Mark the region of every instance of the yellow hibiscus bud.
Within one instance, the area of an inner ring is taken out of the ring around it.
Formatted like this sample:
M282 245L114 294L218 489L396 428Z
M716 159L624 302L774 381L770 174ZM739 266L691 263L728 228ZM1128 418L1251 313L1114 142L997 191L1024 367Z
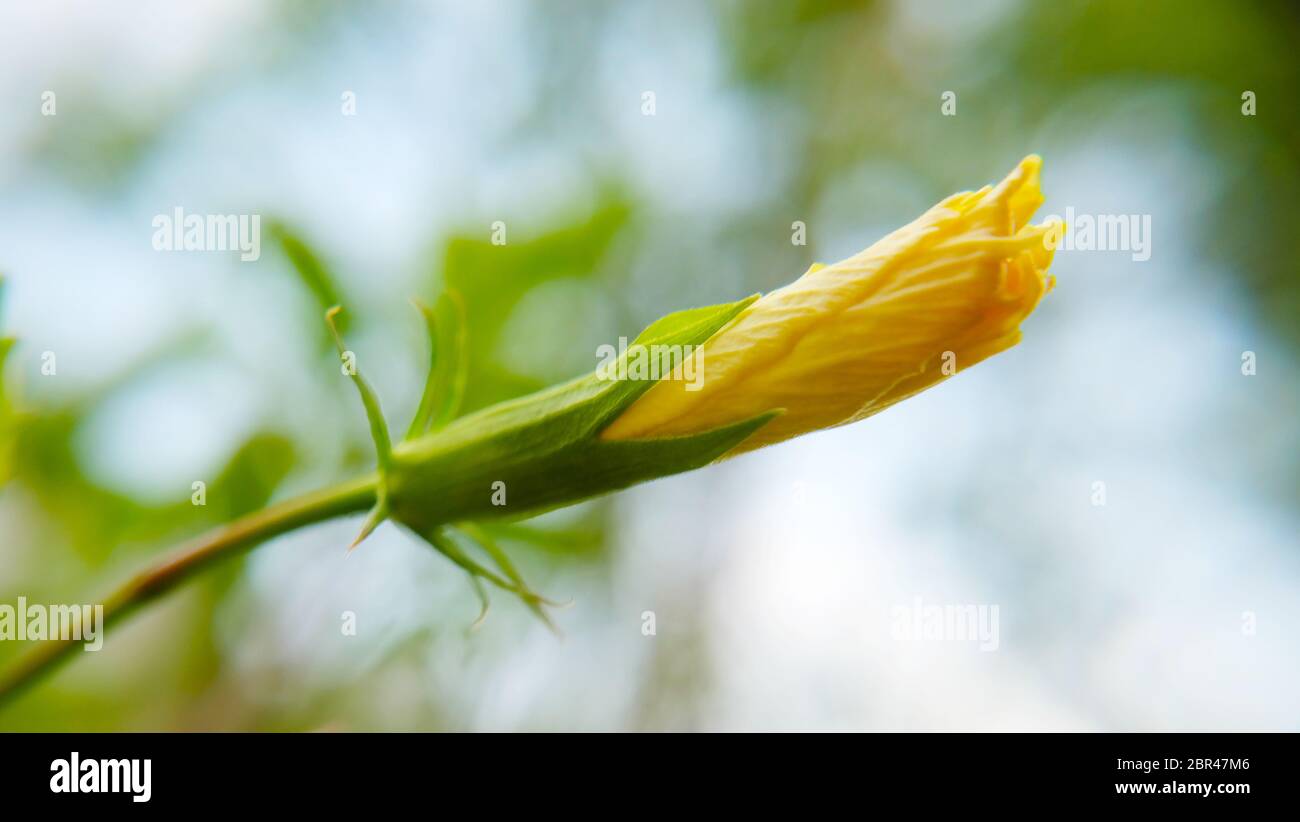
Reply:
M1043 201L1039 184L1040 157L1028 156L998 185L950 196L912 222L854 256L830 266L814 265L798 280L759 299L692 353L702 385L667 378L655 384L601 433L607 441L691 435L778 409L785 411L729 453L734 455L813 431L861 420L1019 342L1020 324L1054 283L1047 273L1060 224L1029 225L1029 219Z

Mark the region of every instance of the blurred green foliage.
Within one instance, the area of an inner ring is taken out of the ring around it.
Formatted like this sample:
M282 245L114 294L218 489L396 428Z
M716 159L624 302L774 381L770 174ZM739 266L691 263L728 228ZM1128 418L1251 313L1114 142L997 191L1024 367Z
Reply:
M434 235L413 279L426 302L451 288L464 298L469 372L462 413L541 388L544 381L502 354L515 309L540 288L565 281L588 285L629 337L639 330L638 319L779 284L806 267L805 250L771 242L772 225L784 231L793 215L808 216L865 163L917 169L927 201L995 174L1035 147L1033 138L1062 105L1100 87L1144 98L1153 89L1190 104L1189 130L1227 184L1208 204L1199 249L1241 277L1253 309L1277 334L1300 340L1300 285L1292 239L1299 235L1300 107L1295 104L1300 7L1289 3L1075 1L1018 5L991 27L957 30L936 19L899 49L890 23L899 8L883 2L735 2L712 5L724 88L772 117L786 170L765 181L764 196L733 211L693 222L656 212L630 185L598 195L585 211L539 203L541 228L497 246L482 228L493 216L464 213L462 231ZM272 416L234 445L208 491L209 506L194 507L185 492L163 505L106 487L89 474L74 440L92 410L162 364L193 356L200 341L173 341L71 400L31 404L3 370L11 342L0 340L0 479L16 525L2 538L40 545L41 575L0 576L0 598L89 596L172 543L251 511L319 476L355 469L352 456L371 452L365 441L350 442L342 457L321 457L320 431L287 434L285 420ZM121 678L135 688L93 698L63 677L0 716L0 727L136 728L141 715L162 726L310 728L349 706L348 687L303 695L303 703L275 714L229 690L214 698L231 703L191 710L191 703L220 679L221 663L210 625L242 566L235 561L206 579L179 609L186 643L136 649L143 673ZM122 195L204 86L186 82L169 97L131 111L110 109L83 131L51 129L29 154L75 189L96 196ZM404 306L351 305L364 284L336 264L329 237L311 237L290 214L268 226L285 275L299 277L313 310L285 321L323 355L331 346L320 313L342 303L356 333L393 326ZM575 25L596 32L612 9L582 4L531 15L530 43L549 59L521 143L580 109L573 83L592 96L602 94L589 51L570 47ZM605 562L613 527L603 502L565 522L494 524L489 530L512 546L533 546L529 561L549 571ZM356 4L281 3L264 65L281 70L330 48L340 21L383 26L392 10ZM657 238L661 247L652 292L666 304L632 304L625 294L630 274L609 262L631 260ZM604 143L578 117L575 132L550 134L549 152L599 155ZM960 81L962 94L985 102L964 108L958 132L935 118L938 89ZM404 666L411 648L430 642L429 630L409 635L375 670ZM694 682L670 660L654 659L651 683ZM410 722L434 727L453 724L442 706L431 704ZM1244 88L1258 93L1259 117L1232 117ZM719 294L720 269L729 264L744 275L738 291ZM648 692L643 720L653 725L657 700ZM635 158L597 165L612 177ZM687 9L666 4L665 29ZM94 87L79 89L63 105L96 96ZM0 646L0 665L22 649ZM16 276L49 276L43 272L9 271Z
M598 267L621 228L627 223L630 208L622 202L602 204L593 214L572 224L563 225L533 237L515 239L504 245L493 244L491 238L459 234L448 239L436 279L463 295L468 333L469 368L464 413L546 387L541 381L515 371L510 363L499 360L500 342L508 317L525 295L542 284L566 278L589 279L598 274Z

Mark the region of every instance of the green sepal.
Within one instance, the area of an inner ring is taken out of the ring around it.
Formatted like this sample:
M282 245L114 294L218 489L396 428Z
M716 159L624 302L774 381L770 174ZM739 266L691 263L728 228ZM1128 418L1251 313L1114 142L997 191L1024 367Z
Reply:
M349 551L354 549L387 519L389 513L387 484L386 480L391 465L392 451L391 439L377 394L361 374L359 367L354 367L349 374L358 392L366 414L376 454L379 480L376 489L376 501L363 524L361 531L349 547ZM342 310L341 306L334 306L325 313L325 320L342 359L348 352L338 324L338 318Z
M432 308L417 300L412 301L423 318L430 343L430 367L419 405L406 435L405 439L414 439L431 430L438 430L457 416L465 392L468 369L467 334L463 298L454 289L443 293Z
M474 542L488 554L506 576L504 578L481 564L462 549L445 529L433 528L419 534L434 548L467 573L480 604L480 612L470 628L475 629L483 623L490 608L490 601L483 581L515 595L551 630L558 633L558 629L542 606L558 607L559 604L537 594L529 588L509 558L486 534L472 524L463 523L456 530Z
M781 412L777 410L689 436L610 441L600 439L599 433L654 384L654 380L609 380L594 374L463 417L442 430L397 446L388 476L388 501L394 518L421 532L452 521L528 516L664 476L702 467L724 455ZM655 322L637 337L633 345L700 345L757 299L757 295L737 302L673 313ZM505 505L500 504L499 492L505 494Z
M349 373L361 399L369 427L381 476L386 473L391 460L392 448L391 439L377 394L361 373L360 368L354 366ZM325 313L325 319L341 359L349 353L342 336L338 321L339 316L342 312L342 306L334 306Z

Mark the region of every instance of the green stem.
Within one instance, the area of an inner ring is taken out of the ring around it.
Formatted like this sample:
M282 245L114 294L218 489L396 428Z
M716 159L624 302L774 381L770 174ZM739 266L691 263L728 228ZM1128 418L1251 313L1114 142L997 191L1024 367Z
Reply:
M242 553L269 539L310 524L365 510L374 504L376 497L377 477L367 476L291 499L251 514L199 537L140 572L104 600L104 626L123 619L143 605L167 593L216 562ZM47 639L0 676L0 706L12 699L58 666L82 643L71 639Z

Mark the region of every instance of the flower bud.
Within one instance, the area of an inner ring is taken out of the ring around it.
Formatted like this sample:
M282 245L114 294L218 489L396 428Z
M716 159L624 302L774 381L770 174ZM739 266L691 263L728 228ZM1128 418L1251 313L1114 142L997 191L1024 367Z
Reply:
M1040 157L1030 155L996 186L950 196L915 220L856 255L830 266L815 265L796 281L755 301L693 353L702 383L689 392L681 380L661 380L642 395L600 433L606 441L636 440L693 435L780 408L785 411L728 453L733 455L814 431L864 419L1020 341L1020 324L1054 283L1047 273L1060 225L1029 225L1028 220L1043 201L1039 186Z

